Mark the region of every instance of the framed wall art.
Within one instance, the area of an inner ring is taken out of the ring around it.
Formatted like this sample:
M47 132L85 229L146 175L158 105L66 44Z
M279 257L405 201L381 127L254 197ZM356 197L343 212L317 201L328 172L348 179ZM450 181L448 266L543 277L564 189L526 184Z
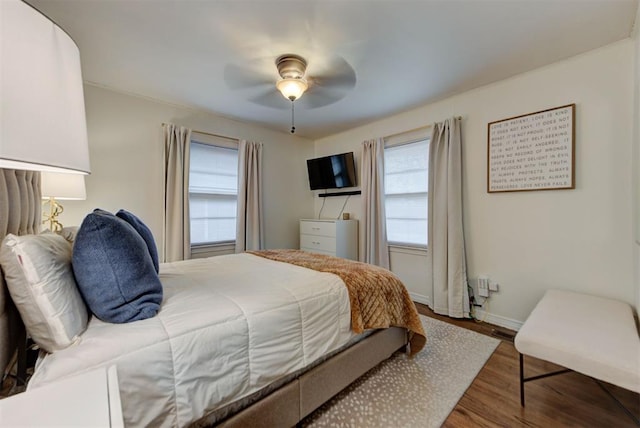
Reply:
M575 103L488 123L488 150L487 193L542 190L574 189L575 184Z

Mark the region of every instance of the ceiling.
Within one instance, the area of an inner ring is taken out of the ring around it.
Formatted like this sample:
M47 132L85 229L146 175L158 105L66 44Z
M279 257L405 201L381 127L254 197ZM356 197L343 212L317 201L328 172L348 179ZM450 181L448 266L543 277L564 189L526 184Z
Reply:
M65 29L79 45L84 81L125 92L202 109L227 117L256 123L287 133L291 125L291 103L275 91L277 72L274 61L280 54L295 53L307 59L309 76L325 76L339 68L340 73L352 73L352 81L331 87L332 79L318 79L295 105L296 135L316 139L555 62L631 36L639 0L365 0L308 0L304 1L242 0L26 0Z

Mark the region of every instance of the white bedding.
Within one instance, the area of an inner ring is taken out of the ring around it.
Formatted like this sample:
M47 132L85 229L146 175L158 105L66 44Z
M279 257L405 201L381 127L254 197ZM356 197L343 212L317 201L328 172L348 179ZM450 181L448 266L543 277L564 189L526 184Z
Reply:
M108 324L93 317L79 343L41 359L29 384L30 389L102 366L117 365L125 423L130 426L184 426L225 405L259 390L267 384L304 367L348 342L354 335L350 329L350 307L346 288L339 276L319 272L246 254L233 255L163 264L159 270L164 289L164 298L160 312L156 317L127 324Z

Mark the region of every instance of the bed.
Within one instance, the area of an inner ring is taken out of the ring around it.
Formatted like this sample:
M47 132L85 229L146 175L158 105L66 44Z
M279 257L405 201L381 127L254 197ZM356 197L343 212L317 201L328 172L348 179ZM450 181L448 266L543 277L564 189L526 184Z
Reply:
M125 423L130 426L293 426L358 377L397 351L408 346L410 353L418 352L424 344L425 337L419 319L404 287L395 292L377 282L384 270L359 263L288 250L258 252L161 264L159 277L164 291L161 308L156 316L132 323L114 324L91 317L85 330L70 347L41 355L28 387L35 388L100 367L113 365L117 367ZM23 202L17 203L23 195L39 204L36 178L4 169L2 194L6 196L7 218L19 215L27 219L21 227L6 226L2 233L34 234L39 222L38 210ZM0 303L4 311L0 317L3 368L24 336L19 317L3 284ZM362 283L374 281L368 288L378 290L371 293Z

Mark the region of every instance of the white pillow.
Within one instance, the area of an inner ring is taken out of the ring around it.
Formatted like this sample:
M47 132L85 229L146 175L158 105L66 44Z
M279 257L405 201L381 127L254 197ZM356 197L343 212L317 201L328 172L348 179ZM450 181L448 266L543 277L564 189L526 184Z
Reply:
M71 265L72 253L72 244L60 235L50 233L45 234L17 236L11 234L7 235L0 246L0 261L10 294L32 339L43 349L49 352L63 349L74 343L85 330L88 322L88 312L76 285Z

